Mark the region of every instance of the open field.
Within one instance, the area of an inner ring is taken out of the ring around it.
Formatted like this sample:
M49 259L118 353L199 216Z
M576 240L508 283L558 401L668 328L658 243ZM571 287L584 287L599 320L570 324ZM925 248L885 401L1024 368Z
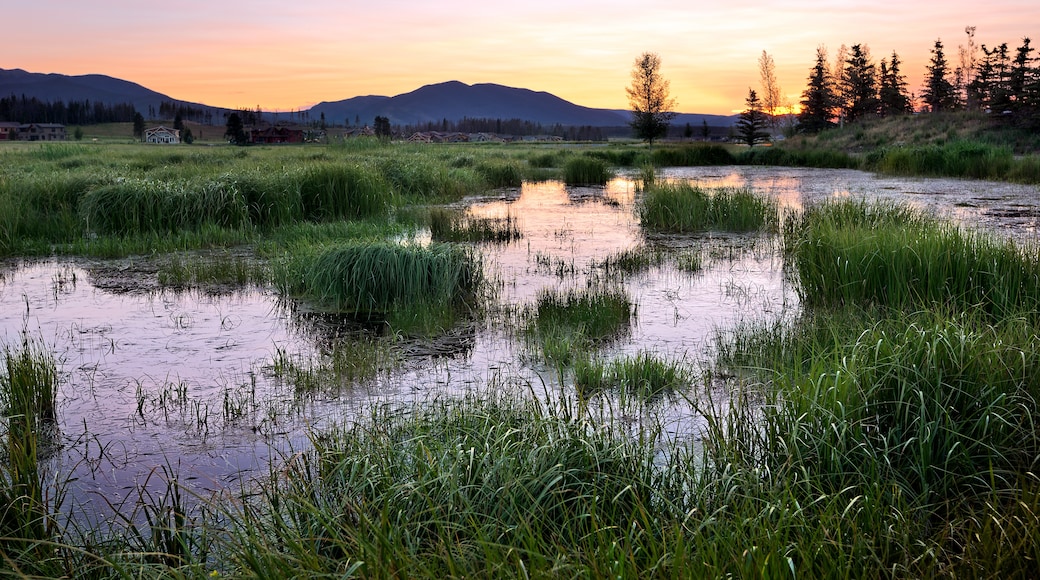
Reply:
M1040 259L1032 221L1011 221L1005 236L964 227L905 203L853 198L844 183L813 197L732 185L732 167L694 178L652 162L683 159L720 167L749 154L720 147L655 148L653 160L641 145L391 145L375 140L288 147L152 147L117 143L9 144L0 148L0 299L25 309L21 334L5 337L0 388L0 572L17 577L127 578L368 577L1029 577L1040 564L1040 408ZM235 465L234 477L201 483L176 454ZM205 366L242 350L251 353L234 376ZM119 475L158 455L146 442L160 441L163 463L125 480ZM74 317L56 332L38 321L70 304ZM161 329L121 335L125 311ZM759 181L789 188L793 178L775 171ZM807 182L847 174L805 172ZM239 467L243 447L260 466ZM67 333L64 351L50 343Z

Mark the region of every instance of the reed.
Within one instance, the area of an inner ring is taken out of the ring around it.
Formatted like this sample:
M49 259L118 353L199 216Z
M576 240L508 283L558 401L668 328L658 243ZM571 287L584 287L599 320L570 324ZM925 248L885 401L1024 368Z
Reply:
M565 184L573 186L588 185L605 185L613 175L605 160L587 155L570 156L564 162L563 171Z
M777 229L779 217L778 206L775 200L758 195L747 189L722 188L711 190L706 190L688 183L659 183L645 191L637 209L641 226L649 231L675 233L694 233L715 230L739 232L760 231L773 231Z
M866 162L879 172L901 175L946 176L980 179L1006 179L1015 163L1011 149L975 142L955 141L939 145L905 146L880 149L873 152Z

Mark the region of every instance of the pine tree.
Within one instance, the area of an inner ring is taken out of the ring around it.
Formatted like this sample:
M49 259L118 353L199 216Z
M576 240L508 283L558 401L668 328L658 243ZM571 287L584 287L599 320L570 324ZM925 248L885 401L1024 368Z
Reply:
M957 103L956 88L949 78L949 68L944 53L943 45L941 40L936 40L932 52L932 56L927 71L925 86L921 96L932 112L955 110Z
M897 53L893 52L889 64L883 59L880 66L881 74L881 84L879 92L880 107L879 111L882 116L904 114L910 111L911 107L907 91L907 84L905 78L899 71L900 60Z
M143 138L144 133L145 129L145 120L143 116L140 112L135 112L133 116L133 133L135 137L139 139Z
M844 118L851 123L863 117L877 115L879 106L876 69L870 58L869 48L864 45L857 44L852 46L845 67L842 82L846 100L844 111Z
M752 148L755 144L769 142L770 135L766 130L769 124L768 117L762 110L762 103L754 90L749 88L749 92L746 101L746 109L740 114L740 118L737 123L737 131L741 142Z
M816 63L810 71L808 88L802 93L801 110L798 116L799 130L806 133L817 133L822 130L831 127L836 105L836 98L827 61L826 49L821 46L817 48Z
M1027 93L1027 88L1031 88L1036 72L1031 65L1035 59L1031 54L1034 50L1030 45L1030 39L1027 37L1023 39L1023 44L1017 50L1009 72L1009 95L1011 102L1012 110L1022 110L1029 107L1029 99Z

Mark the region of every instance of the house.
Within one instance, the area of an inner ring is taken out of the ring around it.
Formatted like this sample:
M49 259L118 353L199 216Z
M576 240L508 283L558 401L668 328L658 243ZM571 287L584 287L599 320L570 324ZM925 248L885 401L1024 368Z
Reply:
M144 133L144 142L148 143L165 144L176 144L180 143L180 131L175 129L171 129L164 126L160 126L152 128L146 129Z
M250 139L252 143L260 144L281 143L302 143L304 140L304 130L296 129L285 127L276 127L272 126L264 129L253 129L250 134Z
M10 141L17 140L18 136L18 130L21 124L16 122L0 122L0 141Z
M32 123L28 124L21 124L18 128L18 139L25 141L63 141L67 138L65 126L61 124L47 123Z

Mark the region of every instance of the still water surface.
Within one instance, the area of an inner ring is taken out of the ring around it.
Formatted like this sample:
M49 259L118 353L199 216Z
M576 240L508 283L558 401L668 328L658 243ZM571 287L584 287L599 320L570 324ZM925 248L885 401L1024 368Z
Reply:
M278 352L310 358L333 337L301 317L269 288L218 295L158 289L154 273L129 261L54 260L34 263L0 265L0 341L17 347L24 331L37 338L59 359L62 383L58 394L60 445L47 467L60 478L76 477L68 492L73 503L98 509L135 495L139 485L157 485L163 467L201 491L237 488L254 475L266 473L273 457L306 447L309 430L350 419L375 404L410 404L428 397L482 388L494 382L542 392L568 388L557 374L524 347L506 315L458 332L448 349L409 348L413 355L402 369L360 385L349 385L301 399L270 372ZM489 274L499 281L498 299L505 311L521 309L546 288L583 287L602 272L596 265L616 252L648 244L664 248L670 255L697 254L705 267L696 273L679 270L671 260L624 280L624 287L637 309L631 332L599 354L608 358L646 351L696 368L709 357L713 333L747 319L797 314L798 296L785 276L775 241L755 236L707 235L647 239L633 216L638 188L624 175L601 188L570 188L556 182L533 183L466 202L472 215L517 218L524 237L516 243L481 248ZM660 178L692 181L708 186L746 186L777 198L786 211L797 211L807 202L837 196L907 203L937 215L1031 243L1036 239L1040 208L1037 187L960 180L888 178L851 170L713 167L665 169ZM695 436L698 422L686 401L665 401L657 411L671 427L667 436ZM112 285L113 271L123 283Z

